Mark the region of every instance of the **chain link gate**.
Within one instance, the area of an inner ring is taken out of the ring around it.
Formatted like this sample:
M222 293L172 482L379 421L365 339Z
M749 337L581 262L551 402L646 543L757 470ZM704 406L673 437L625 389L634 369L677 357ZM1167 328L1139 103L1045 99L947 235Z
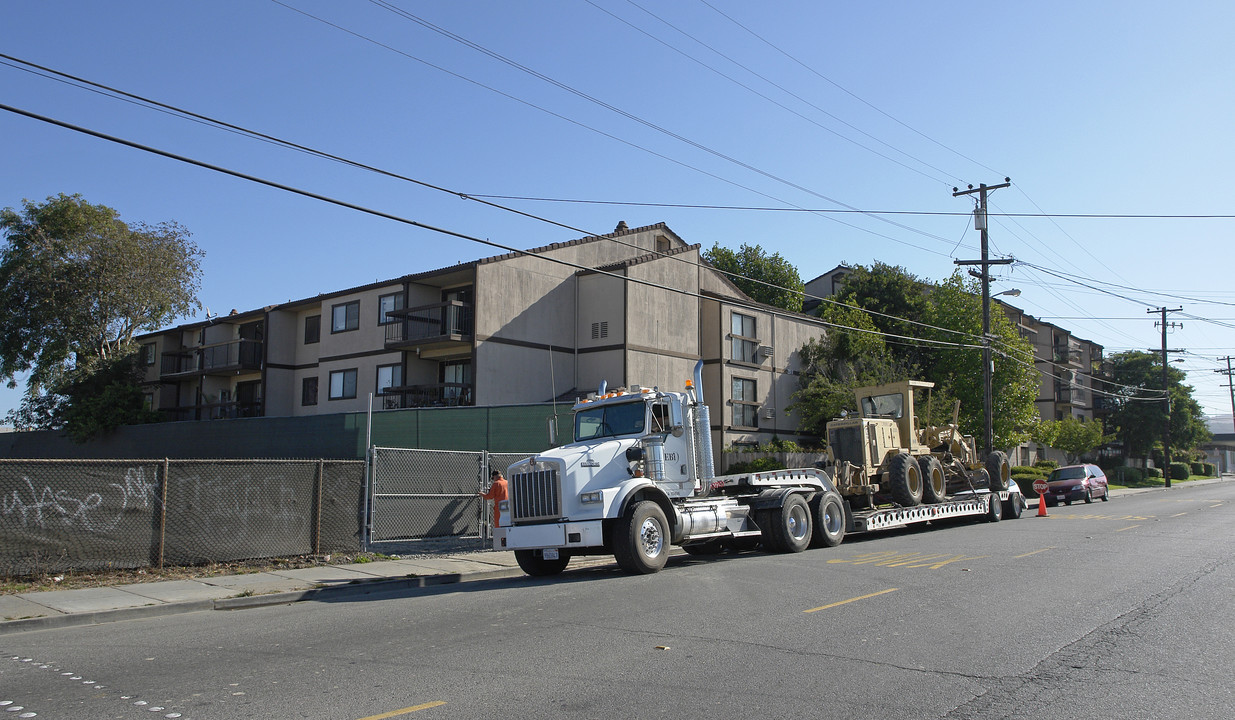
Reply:
M533 454L499 453L372 447L370 453L367 537L367 546L383 544L437 541L464 541L484 548L492 537L491 516L486 502L477 496L477 491L485 488L491 467L505 474L507 466Z

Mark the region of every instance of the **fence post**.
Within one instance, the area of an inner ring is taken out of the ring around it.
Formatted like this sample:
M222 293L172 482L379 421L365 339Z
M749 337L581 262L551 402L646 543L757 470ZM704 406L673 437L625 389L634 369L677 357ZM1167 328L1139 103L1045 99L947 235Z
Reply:
M160 511L158 540L157 567L161 570L164 566L165 535L166 525L166 511L169 477L169 459L165 457L162 466L162 474L160 492Z
M312 551L314 555L321 555L320 544L321 524L323 496L324 474L324 459L319 459L317 469L315 493L316 499L315 525L313 534Z

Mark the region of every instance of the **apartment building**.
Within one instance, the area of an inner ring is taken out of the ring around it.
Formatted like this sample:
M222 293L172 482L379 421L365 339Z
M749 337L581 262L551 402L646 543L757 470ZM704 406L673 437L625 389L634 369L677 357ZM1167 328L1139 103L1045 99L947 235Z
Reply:
M167 329L140 337L151 406L178 420L268 416L291 416L366 410L372 392L375 409L516 404L574 400L606 381L610 388L633 384L680 390L699 358L705 360L705 397L711 408L716 447L797 438L797 419L785 410L798 386L797 350L809 340L823 336L825 327L815 318L758 305L700 258L700 245L686 243L663 224L631 229L621 222L615 232L492 257Z

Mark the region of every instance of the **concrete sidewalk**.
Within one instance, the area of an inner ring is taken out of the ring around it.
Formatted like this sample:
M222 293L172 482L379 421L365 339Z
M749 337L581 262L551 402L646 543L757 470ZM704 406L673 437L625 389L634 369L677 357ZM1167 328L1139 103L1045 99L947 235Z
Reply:
M0 595L0 634L207 610L229 610L290 603L308 600L342 599L348 595L360 595L473 581L522 576L512 551L488 551L390 560L182 580L161 581L92 588ZM614 563L611 557L598 556L573 558L570 569Z
M347 597L464 582L522 576L512 551L484 551L429 555L370 562L181 580L162 581L93 588L0 595L0 635L23 631L81 625L204 610L230 610L291 603L308 600L343 599ZM569 569L615 564L611 556L583 556L572 558ZM1229 473L1223 477L1175 484L1176 488L1197 487L1235 479ZM1114 500L1123 495L1171 491L1160 488L1116 489L1110 494ZM1029 507L1036 510L1038 501L1030 495ZM673 548L674 555L684 551Z

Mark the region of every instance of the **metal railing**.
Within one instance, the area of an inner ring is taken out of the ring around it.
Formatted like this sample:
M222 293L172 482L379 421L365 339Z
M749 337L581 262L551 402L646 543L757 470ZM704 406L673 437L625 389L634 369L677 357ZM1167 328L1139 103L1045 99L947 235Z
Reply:
M459 301L446 301L439 303L391 311L386 315L397 320L385 325L385 340L387 345L411 342L469 338L473 332L474 318L473 305Z
M238 339L227 342L163 353L160 370L162 376L183 375L199 373L207 374L220 371L249 370L261 369L263 356L263 342L258 340Z
M425 407L457 407L474 405L473 398L474 385L466 383L435 383L387 388L380 395L382 409L418 408Z

